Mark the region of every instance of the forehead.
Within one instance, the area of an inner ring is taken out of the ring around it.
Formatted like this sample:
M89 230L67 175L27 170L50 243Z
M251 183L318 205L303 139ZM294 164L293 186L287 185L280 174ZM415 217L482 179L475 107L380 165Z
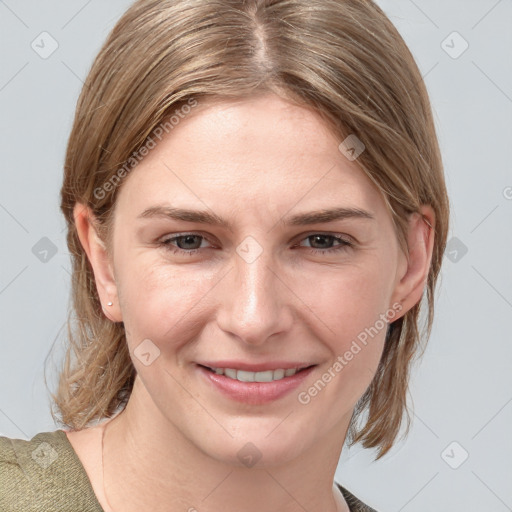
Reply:
M282 213L300 203L300 208L317 207L323 204L372 208L374 212L384 205L380 192L354 161L350 161L339 149L340 140L312 109L296 106L274 95L245 100L200 103L188 114L182 116L174 126L125 179L118 200L120 207L144 209L151 203L181 202L176 206L187 207L198 206L250 212L251 208L268 213Z

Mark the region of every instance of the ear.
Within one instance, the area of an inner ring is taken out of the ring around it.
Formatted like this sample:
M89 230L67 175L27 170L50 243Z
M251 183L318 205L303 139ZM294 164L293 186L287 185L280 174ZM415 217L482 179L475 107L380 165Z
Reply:
M95 225L95 217L90 208L81 203L76 202L74 209L74 218L77 231L80 241L86 253L93 270L96 286L105 316L113 322L122 322L122 317L119 305L117 285L114 277L113 266L110 260L110 256L104 243L98 235ZM110 301L114 304L111 306L107 305Z
M428 277L434 244L435 213L430 206L425 205L420 208L421 215L417 213L412 214L409 220L408 239L408 256L401 252L402 260L396 276L398 280L394 288L391 304L400 303L402 308L395 319L403 316L420 301L424 292Z

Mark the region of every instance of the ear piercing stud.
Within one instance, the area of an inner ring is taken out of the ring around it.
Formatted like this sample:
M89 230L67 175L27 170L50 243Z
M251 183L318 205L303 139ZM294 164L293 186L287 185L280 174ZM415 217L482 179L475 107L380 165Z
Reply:
M109 301L111 302L107 302L109 303L106 305L111 306L113 305L113 302Z

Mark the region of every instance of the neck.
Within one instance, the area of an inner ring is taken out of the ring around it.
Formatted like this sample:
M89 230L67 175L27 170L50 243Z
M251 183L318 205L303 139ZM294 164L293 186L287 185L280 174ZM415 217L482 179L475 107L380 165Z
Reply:
M103 483L106 502L111 509L129 512L137 510L207 512L222 510L227 512L243 510L249 512L274 509L286 512L320 511L339 512L349 510L340 492L332 483L344 440L340 434L340 424L328 435L285 464L273 463L259 464L255 467L230 462L231 460L207 453L190 440L183 432L160 414L140 380L136 379L135 385L125 410L103 426ZM265 456L246 443L240 442L250 459L251 455L261 456L261 462L265 461ZM343 433L347 431L350 416L345 423Z

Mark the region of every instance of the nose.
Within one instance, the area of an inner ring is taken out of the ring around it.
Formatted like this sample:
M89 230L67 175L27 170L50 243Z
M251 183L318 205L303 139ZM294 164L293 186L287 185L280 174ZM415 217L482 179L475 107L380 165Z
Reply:
M234 254L231 269L221 283L217 321L220 328L245 343L251 345L262 345L273 335L277 335L289 331L293 323L292 300L294 296L289 287L290 285L285 273L273 259L269 251L265 250L253 261L246 259L238 253Z

